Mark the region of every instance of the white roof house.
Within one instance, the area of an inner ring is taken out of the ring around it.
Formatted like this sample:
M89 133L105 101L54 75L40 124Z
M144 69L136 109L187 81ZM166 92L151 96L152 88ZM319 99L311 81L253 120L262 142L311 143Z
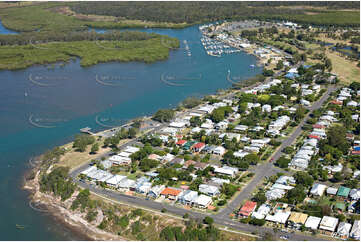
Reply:
M286 185L290 184L292 185L296 184L296 182L294 178L295 177L283 175L279 177L275 182L276 183Z
M328 187L326 191L327 194L330 195L336 195L338 190L337 188L332 187Z
M360 190L361 189L351 189L350 194L349 192L349 196L352 200L356 200L360 199L360 193L361 195Z
M163 158L164 163L165 162L168 162L174 159L176 157L174 155L167 153Z
M270 105L266 104L262 106L262 112L271 112L272 111L272 107Z
M196 127L192 129L191 130L192 135L194 133L199 133L202 129L200 127Z
M119 155L117 156L128 157L132 154L124 151L123 151L117 154Z
M148 196L155 198L159 197L160 193L165 189L165 186L163 185L156 185L158 186L153 186L150 190L147 195Z
M350 233L350 237L354 239L359 240L360 238L360 220L355 220Z
M120 165L124 165L122 164L129 165L131 162L131 158L117 155L112 155L114 156L109 157L109 161L111 161L115 164Z
M224 183L229 184L230 182L230 180L228 179L223 179L215 177L212 177L211 180L212 182L218 184L222 185Z
M318 227L321 221L321 218L312 216L309 216L307 219L306 224L305 222L305 227L308 228L315 230L317 230Z
M203 124L202 122L201 128L208 129L213 129L214 128L214 124L211 120L207 119L206 120Z
M325 169L330 170L328 171L332 173L341 172L343 168L343 166L340 162L338 165L332 166L324 166Z
M102 177L98 179L98 181L103 182L104 182L109 179L113 177L114 175L108 172L106 172Z
M215 196L219 194L220 194L220 192L218 188L218 187L210 185L205 184L201 184L200 186L199 184L199 191L202 193L206 194L210 196Z
M237 133L221 133L223 134L219 135L219 139L220 137L221 139L226 136L227 136L228 140L232 140L234 138L238 141L239 141L241 137L240 137L241 135Z
M198 192L190 190L186 190L182 195L178 197L178 201L183 204L187 204L191 205L191 204L195 203L195 202L198 197Z
M195 202L194 202L196 206L203 208L207 208L212 202L212 198L209 196L207 196L202 194L196 198Z
M144 194L147 194L150 190L152 186L152 183L150 182L144 182L140 184L136 187L136 192Z
M136 152L140 150L138 147L129 146L128 145L124 151L125 152L131 153L131 154Z
M293 186L286 185L282 184L276 183L272 185L271 189L275 189L286 190L290 190L294 188Z
M216 108L210 105L206 105L201 107L197 110L199 111L207 113L210 113Z
M270 214L266 216L265 220L277 223L284 224L285 224L291 213L292 212L286 211L288 212L281 211L279 211L273 215L270 215Z
M338 223L338 219L333 217L325 216L324 216L321 221L320 225L320 229L333 232L335 231Z
M242 150L240 150L235 152L232 154L236 157L242 158L249 154L249 152L246 152Z
M248 152L259 153L260 148L259 147L251 146L244 146L244 150Z
M264 219L267 214L271 211L271 206L267 204L262 204L258 209L258 210L252 213L251 217L253 218L260 219Z
M266 198L269 200L274 200L280 198L281 198L286 194L286 190L280 189L272 189L268 191L265 194Z
M226 151L226 149L222 146L218 146L214 148L216 149L213 150L213 154L219 155L223 156Z
M234 130L241 131L246 131L248 128L248 126L244 125L239 125L235 126Z
M316 185L315 183L311 189L310 193L315 196L322 196L325 191L327 187L326 185L316 183Z
M124 189L128 189L136 184L136 181L126 178L124 179L122 179L118 184L118 188Z
M186 126L186 123L184 122L171 122L169 125L169 127L178 128L182 128Z
M120 175L114 175L114 176L107 180L106 181L107 184L112 186L117 187L117 184L122 180L125 178L126 178L126 176Z
M352 226L350 223L342 222L340 222L337 229L337 233L338 235L344 237L342 236L348 237Z
M98 170L97 169L97 167L95 166L91 166L89 167L80 173L80 174L87 175L91 172Z
M224 175L227 175L232 177L236 174L238 173L238 169L233 167L226 166L220 167L214 166L214 172L217 173Z
M300 103L305 106L309 106L312 104L310 102L304 99L301 99Z
M354 101L351 101L347 103L347 106L351 106L356 107L358 106L358 103Z

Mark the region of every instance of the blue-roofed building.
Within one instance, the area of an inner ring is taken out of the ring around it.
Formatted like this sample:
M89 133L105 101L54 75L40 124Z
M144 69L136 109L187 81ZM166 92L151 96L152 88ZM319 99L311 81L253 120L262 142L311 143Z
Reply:
M284 76L289 79L293 79L299 77L299 75L297 73L289 72Z

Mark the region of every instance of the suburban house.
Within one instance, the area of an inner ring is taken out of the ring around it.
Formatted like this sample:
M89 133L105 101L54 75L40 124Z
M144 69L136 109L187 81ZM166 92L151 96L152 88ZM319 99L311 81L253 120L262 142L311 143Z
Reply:
M119 175L115 175L106 181L107 185L111 186L112 187L117 188L118 183L125 178L127 177L125 176Z
M199 142L195 144L190 148L194 151L192 152L198 152L203 151L201 150L205 147L205 143L201 142Z
M186 140L181 140L183 139L179 140L176 142L176 145L183 147L187 142Z
M360 220L355 220L350 233L350 238L352 238L356 240L360 240Z
M194 203L194 205L200 208L206 209L204 208L207 208L210 204L211 206L212 200L213 199L209 196L207 196L203 194L199 195L196 199Z
M338 189L333 187L328 187L326 191L327 195L331 196L335 196L337 193Z
M134 189L134 187L136 183L136 181L126 178L124 179L122 179L118 184L118 189L122 190L123 191L135 190Z
M238 169L233 167L226 166L220 167L214 166L214 173L228 176L233 177L238 173Z
M342 186L340 186L337 193L337 196L341 197L346 199L348 196L351 190L352 189Z
M184 163L184 159L183 158L179 158L177 157L173 159L169 162L171 165L180 164L178 165L183 165Z
M327 187L326 185L316 183L316 185L315 183L311 189L310 194L314 196L319 196L319 197L323 195Z
M268 214L265 219L266 221L273 222L277 224L285 225L291 213L292 212L286 211L279 211L274 214L275 215Z
M131 162L131 158L118 155L114 155L108 158L109 161L113 162L113 164L120 165L129 165Z
M341 238L345 239L349 237L349 233L351 229L352 225L349 223L344 222L340 222L337 229L337 233Z
M216 196L220 194L220 192L218 188L218 187L210 185L205 184L201 184L200 186L199 184L199 190L200 192L205 194L209 196Z
M252 213L251 217L253 218L260 219L264 219L267 214L271 211L271 206L267 204L262 204L258 209L258 210Z
M179 196L178 201L183 204L192 206L198 197L198 192L190 190L187 190L183 192L182 195Z
M142 194L147 194L150 190L152 186L152 183L150 182L141 182L143 183L139 183L136 188L136 192Z
M306 224L305 222L305 227L313 230L317 230L319 225L321 221L321 218L312 216L309 216L307 219Z
M333 217L325 216L324 216L321 221L320 224L319 229L325 231L323 232L330 233L335 232L338 223L338 219Z
M257 203L255 202L250 201L246 201L245 203L240 209L238 213L238 216L243 217L247 217L251 215L253 213L257 206Z
M163 185L156 185L158 186L153 186L149 191L147 195L147 196L152 198L155 199L159 197L161 193L165 188L165 186Z
M172 200L177 201L179 196L182 194L182 191L178 189L174 188L166 187L168 188L166 188L159 194L165 198L169 198L167 199Z
M226 149L222 146L218 146L214 148L212 152L213 154L223 156L226 151Z
M303 213L295 212L291 212L291 214L288 220L288 227L294 228L296 229L300 229L303 224L304 226L308 217L308 215Z
M194 164L194 168L197 170L202 170L208 167L210 165L208 163L202 162L197 162Z

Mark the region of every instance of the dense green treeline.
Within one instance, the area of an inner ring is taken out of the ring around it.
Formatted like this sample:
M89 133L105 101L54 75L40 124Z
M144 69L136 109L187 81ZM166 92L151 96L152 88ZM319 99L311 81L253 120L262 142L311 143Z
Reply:
M246 3L250 6L256 6L263 7L267 6L271 7L286 6L290 7L294 6L298 6L319 7L324 7L330 9L359 9L360 6L358 1L255 1Z
M117 31L109 31L102 34L94 31L82 31L80 32L45 32L23 33L19 35L0 35L0 45L18 45L37 44L53 42L61 42L84 41L101 41L105 40L114 41L140 41L152 39L158 39L165 38L167 37L158 34L152 33L147 33L135 31L127 31L123 32ZM177 40L174 38L174 44L177 44Z
M263 2L167 2L106 2L76 3L71 6L72 10L84 14L88 14L105 15L119 17L123 17L127 19L160 22L185 23L196 23L205 22L228 19L244 19L249 18L270 19L291 20L303 23L320 25L359 26L359 11L341 11L313 10L311 14L306 14L306 11L311 11L300 8L286 8L289 6L327 7L334 9L350 9L359 10L358 2L274 2L268 2ZM286 6L281 8L279 6Z
M116 61L120 62L139 61L148 63L168 59L170 48L176 48L180 45L177 39L164 36L158 36L147 40L119 41L91 41L85 40L81 41L61 42L54 42L41 44L13 45L0 46L0 69L12 69L10 70L25 68L37 64L46 64L58 62L66 62L73 58L77 57L81 59L80 65L85 66L90 66L98 63ZM167 39L167 46L163 43Z
M285 13L278 15L260 15L255 18L262 20L284 20L296 22L302 24L324 25L325 26L353 26L351 27L359 26L360 12L358 11L325 11L319 12L313 12L313 14L291 14Z
M50 192L54 194L56 196L60 196L63 202L64 201L72 196L71 195L75 192L76 186L68 176L69 168L63 167L58 167L48 174L43 174L39 182L40 184L40 191L43 192Z

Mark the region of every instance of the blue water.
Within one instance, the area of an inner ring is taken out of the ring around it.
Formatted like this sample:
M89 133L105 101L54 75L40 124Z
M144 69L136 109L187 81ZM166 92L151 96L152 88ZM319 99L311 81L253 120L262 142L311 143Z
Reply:
M78 59L64 65L59 63L54 66L35 66L24 70L14 71L0 71L0 155L0 205L2 212L0 223L1 240L60 240L83 239L62 226L48 215L34 211L28 205L27 194L20 189L23 173L29 167L27 159L72 139L79 129L88 126L96 130L105 129L96 120L108 125L121 124L132 118L151 114L160 108L174 107L185 98L189 96L201 96L212 93L218 89L230 87L231 83L226 80L227 73L230 69L234 80L245 79L261 72L261 67L250 68L250 64L256 64L255 57L242 53L231 54L220 58L208 56L203 49L200 42L200 33L196 25L182 30L156 29L145 29L141 31L164 34L179 38L181 42L181 48L170 52L170 59L151 64L137 63L106 63L84 68L80 67ZM186 55L183 40L187 40L192 56ZM24 224L25 229L17 230L15 224Z
M18 32L7 29L3 26L1 19L0 22L0 34L19 34Z

